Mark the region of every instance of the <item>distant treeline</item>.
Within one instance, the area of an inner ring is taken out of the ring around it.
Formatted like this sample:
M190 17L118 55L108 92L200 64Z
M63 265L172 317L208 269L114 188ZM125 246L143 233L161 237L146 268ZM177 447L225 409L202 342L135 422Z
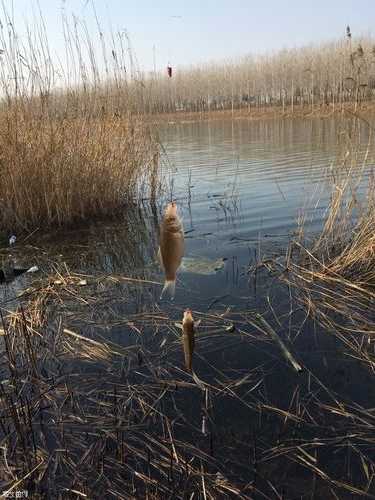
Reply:
M246 108L251 109L271 106L290 107L300 106L311 107L326 105L339 106L346 102L358 103L374 99L375 92L375 39L369 38L353 39L348 26L346 36L339 40L320 45L284 50L269 55L255 56L246 56L236 60L225 61L187 68L181 67L173 68L173 77L169 77L166 69L165 74L151 73L134 82L134 95L138 109L148 113L156 113L186 111L205 111Z

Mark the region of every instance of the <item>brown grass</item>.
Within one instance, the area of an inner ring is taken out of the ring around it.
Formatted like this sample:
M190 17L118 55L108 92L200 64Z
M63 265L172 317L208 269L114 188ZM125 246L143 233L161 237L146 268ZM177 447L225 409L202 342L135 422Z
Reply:
M365 151L360 151L358 142L360 126L363 121L356 117L350 119L349 127L344 135L345 140L342 160L337 167L332 170L330 180L332 188L330 201L321 234L311 243L306 243L302 226L299 240L293 242L288 254L295 256L288 259L286 271L282 276L296 288L300 299L306 307L308 312L352 349L360 359L373 369L375 364L372 345L375 341L375 319L374 312L375 290L375 198L373 165L374 153L371 137L371 126L365 120L365 126L370 128L369 143Z
M309 487L317 497L350 495L372 499L374 428L373 411L343 400L323 384L314 372L305 367L303 373L293 375L292 384L278 384L278 391L287 392L287 404L281 404L278 395L271 395L270 376L280 377L277 371L278 362L266 355L257 363L250 361L254 351L272 352L267 323L254 312L232 313L194 311L194 316L203 321L197 336L197 358L214 374L200 373L193 377L184 370L180 335L170 311L162 311L149 295L151 281L130 276L75 274L66 268L42 278L25 291L18 306L6 313L2 304L2 337L4 345L0 390L1 479L3 491L27 490L33 498L56 497L64 493L68 498L189 498L194 494L202 498L278 498L301 495ZM238 353L239 346L250 355L247 366L210 366L211 354L218 350ZM148 304L147 309L136 311L129 303L135 290L139 292L141 305ZM226 430L216 424L224 407L231 413ZM123 341L117 344L112 338L116 331L122 331ZM79 286L83 276L88 285ZM127 344L130 335L137 339Z
M132 105L133 95L128 89L128 77L123 65L119 66L127 51L127 47L106 44L102 39L103 53L99 61L95 55L95 42L88 37L84 24L64 20L67 61L64 70L57 66L51 55L43 21L31 27L25 45L7 12L2 12L10 30L2 26L0 33L1 54L0 93L3 97L0 108L0 230L13 231L30 231L38 227L67 225L90 217L110 214L138 200L142 186L151 175L154 183L158 181L153 170L158 168L152 160L158 148L149 128L135 112Z

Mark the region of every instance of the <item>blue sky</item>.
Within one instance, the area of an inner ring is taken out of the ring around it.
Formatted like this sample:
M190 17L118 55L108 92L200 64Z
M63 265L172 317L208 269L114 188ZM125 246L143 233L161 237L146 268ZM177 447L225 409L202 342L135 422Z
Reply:
M347 23L351 26L353 34L374 34L375 20L375 0L309 0L270 0L266 1L252 0L192 0L188 1L174 0L94 0L95 8L102 25L108 28L111 23L114 30L127 29L141 67L147 71L153 68L153 49L155 45L156 68L164 68L168 61L174 66L191 64L237 56L275 51L279 49L310 44L333 39L344 35ZM39 0L53 49L58 53L62 48L61 9L85 19L90 31L96 31L92 5L93 0ZM35 0L3 0L8 9L13 4L16 24L23 23L25 19L31 19L32 11L39 3Z

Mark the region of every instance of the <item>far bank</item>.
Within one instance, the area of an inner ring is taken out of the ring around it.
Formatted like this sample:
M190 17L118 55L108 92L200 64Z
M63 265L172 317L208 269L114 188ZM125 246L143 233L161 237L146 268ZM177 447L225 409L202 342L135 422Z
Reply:
M345 114L349 116L357 115L360 118L371 120L375 115L375 103L364 103L356 106L355 103L346 103L343 105L317 105L313 107L309 106L278 106L232 109L204 111L178 111L170 113L161 113L146 115L148 120L155 123L192 122L211 120L234 119L262 120L266 119L295 118L304 118L308 119L313 118L325 118Z

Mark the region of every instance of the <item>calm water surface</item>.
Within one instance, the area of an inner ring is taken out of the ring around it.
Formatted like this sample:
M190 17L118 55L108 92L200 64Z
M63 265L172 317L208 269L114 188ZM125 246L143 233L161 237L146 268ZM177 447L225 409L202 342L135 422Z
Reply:
M297 229L297 220L302 213L307 217L306 228L311 236L320 229L331 191L330 178L330 169L340 164L343 149L338 140L340 128L334 119L313 119L309 120L271 120L265 121L229 120L205 122L169 124L162 129L161 136L167 155L163 163L168 181L170 198L176 199L182 212L187 241L186 255L194 257L227 258L225 275L229 284L219 277L211 278L214 283L210 289L217 290L231 288L235 294L239 284L245 285L245 280L237 280L237 273L242 274L245 268L257 258L282 252L291 237ZM362 151L367 147L368 135L364 128L361 139ZM181 275L181 286L191 284L190 276ZM210 281L205 278L199 285L207 288Z
M333 164L338 152L338 127L335 120L305 120L250 121L244 120L176 124L170 125L163 130L162 137L173 170L174 196L181 199L185 209L191 208L185 219L186 229L194 229L198 232L215 231L215 238L224 241L234 236L249 237L286 233L294 229L299 210L309 207L309 201L316 201L316 195L322 192L322 180L327 177L327 169ZM186 208L186 198L190 184L191 206ZM322 206L328 198L323 193Z

